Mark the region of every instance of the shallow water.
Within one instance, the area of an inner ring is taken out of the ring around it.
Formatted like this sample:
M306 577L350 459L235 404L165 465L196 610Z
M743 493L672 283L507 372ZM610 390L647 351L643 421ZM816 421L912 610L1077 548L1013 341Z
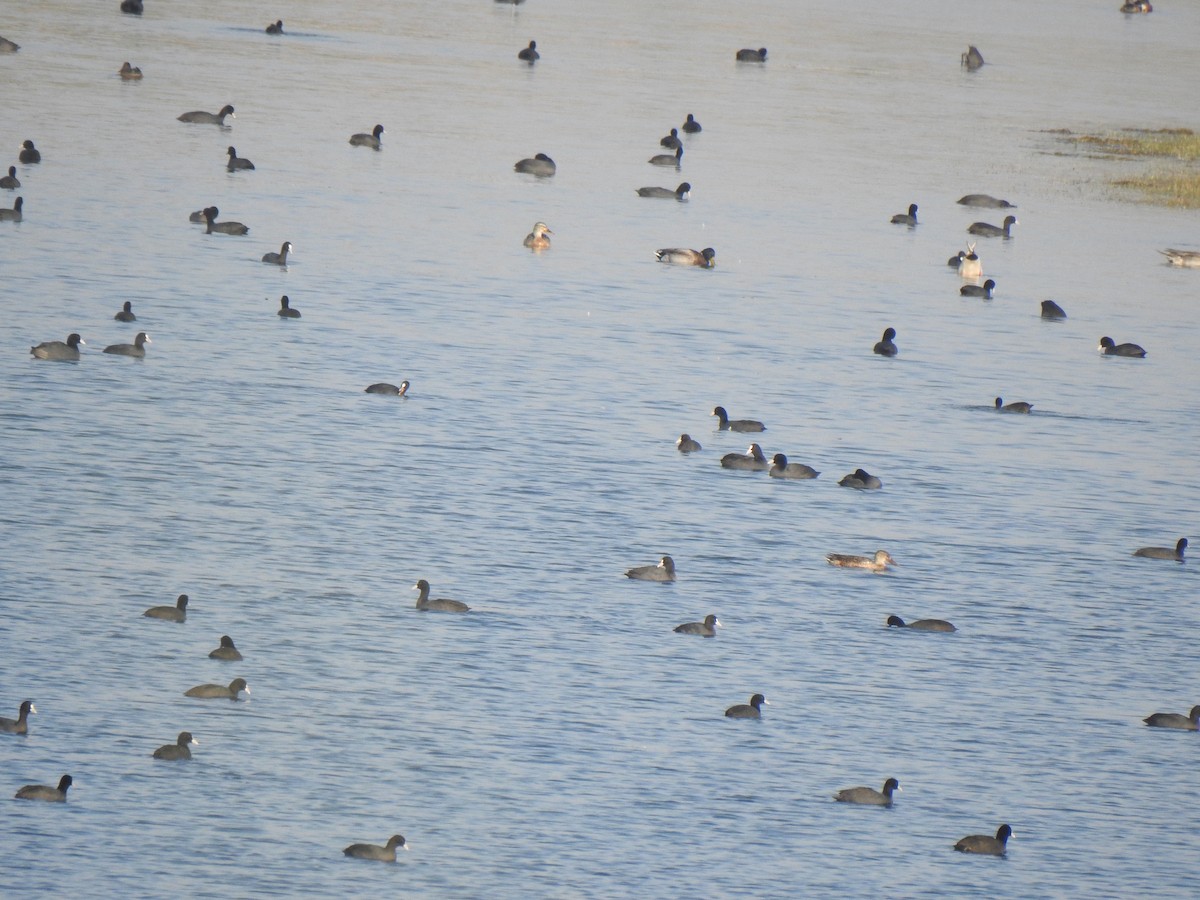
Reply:
M6 790L74 774L66 807L14 803L0 822L5 857L32 894L251 896L396 891L425 896L1191 896L1196 846L1195 735L1146 729L1141 717L1198 703L1194 567L1129 557L1190 533L1199 499L1194 399L1197 273L1163 266L1156 249L1200 246L1196 214L1125 203L1105 183L1134 164L1075 155L1053 130L1191 126L1200 9L1182 4L1133 18L1096 4L861 4L842 18L780 2L693 5L664 16L631 4L297 4L279 15L223 1L195 10L155 2L141 19L55 1L0 10L0 32L23 48L0 58L8 145L33 137L45 162L19 168L26 221L0 229L6 348L0 355L1 716L33 697L32 735L0 740ZM1015 238L978 242L995 301L962 300L946 259L964 243L969 222L1004 217L953 203L978 190L1018 203ZM721 470L716 460L753 439L823 473L798 484ZM339 848L403 832L414 847L397 868L344 860ZM893 810L843 808L831 793L894 776L904 788ZM965 833L993 833L1001 821L1015 829L1008 861L964 858L949 849ZM686 139L682 172L647 165L659 138L691 111L705 131ZM829 567L823 554L883 548L901 564L884 577ZM25 348L76 330L89 342L78 364L34 362ZM187 687L242 675L254 693L242 703L184 699ZM251 228L247 237L207 236L186 215L210 203ZM712 272L656 265L654 248L715 246ZM474 607L467 617L414 611L416 579ZM631 583L620 573L670 552L680 569L675 585ZM769 424L764 435L718 434L708 413L716 403ZM185 728L200 740L190 765L155 762L149 753ZM953 636L888 631L886 615L951 619ZM175 122L181 111L236 105L230 130ZM193 598L183 627L139 617L183 591ZM551 181L514 175L511 163L543 150L560 164ZM771 701L761 722L727 721L721 711L761 690ZM1098 357L1102 333L1148 347L1145 361ZM144 362L100 353L141 329L153 337ZM636 187L693 183L690 203L638 199ZM670 632L713 611L727 627L707 642ZM884 491L858 494L836 484L859 465L883 478ZM520 242L537 219L555 230L553 249L534 256ZM369 382L411 380L408 399L364 395ZM238 665L205 658L227 633L247 657ZM346 143L379 121L387 128L379 154ZM1035 403L1032 416L995 415L994 396ZM896 360L869 353L886 325L898 329ZM734 65L736 48L767 44L766 66ZM296 249L286 270L258 262L287 239ZM910 231L887 220L915 200L922 224ZM977 74L957 66L969 42L989 61ZM543 57L532 71L514 56L533 37ZM1046 297L1067 309L1063 323L1038 319ZM705 446L688 458L672 446L682 430ZM229 144L258 170L224 171ZM147 73L137 84L114 75L126 58ZM274 316L284 292L304 318ZM128 298L139 322L111 321ZM261 34L281 14L287 35Z

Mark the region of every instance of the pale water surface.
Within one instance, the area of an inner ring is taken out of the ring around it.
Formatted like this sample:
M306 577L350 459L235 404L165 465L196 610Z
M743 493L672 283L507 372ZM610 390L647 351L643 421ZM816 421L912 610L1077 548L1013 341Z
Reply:
M744 3L286 3L286 8L151 0L140 20L104 3L46 2L0 7L0 33L23 46L0 60L3 146L34 138L45 161L18 168L26 220L0 228L4 320L0 372L0 715L30 696L39 707L29 737L0 736L0 791L75 776L66 807L10 802L0 821L7 880L38 896L909 897L1194 896L1200 813L1196 734L1147 730L1141 717L1199 703L1195 566L1131 558L1133 548L1193 535L1200 498L1195 393L1200 273L1166 267L1156 249L1200 246L1198 214L1131 204L1105 184L1138 164L1077 156L1053 130L1194 126L1200 6L1165 0L1152 16L1122 17L1117 2ZM978 242L995 301L962 300L947 260L972 220L1004 217L953 203L977 190L1018 203L1016 237ZM714 404L768 422L762 445L822 470L816 482L786 483L717 466L748 437L714 432ZM414 846L396 867L342 859L340 847L401 832ZM831 793L894 776L904 789L892 811L843 807ZM951 844L1007 821L1015 831L1007 861L962 857ZM702 122L678 172L645 163L689 111ZM823 554L883 548L901 563L886 577L832 569ZM76 331L89 343L79 364L32 361L28 346ZM188 686L242 675L254 691L245 703L185 700ZM715 271L659 266L654 248L715 246ZM474 607L467 617L414 611L416 579ZM670 552L680 568L676 585L631 583L621 573ZM251 234L207 237L186 215L212 203ZM190 764L157 763L149 753L187 728L201 741ZM953 636L887 631L891 613L955 621ZM236 105L230 130L175 122L181 111ZM727 721L721 711L760 690L772 701L761 722ZM139 617L183 591L193 598L186 626ZM542 150L560 164L550 181L513 174L512 163ZM143 362L100 353L141 328L154 340ZM1147 346L1145 361L1098 357L1101 334ZM689 204L639 199L637 186L694 184ZM859 465L883 477L884 491L859 495L836 484ZM713 611L727 626L714 641L670 632ZM520 242L537 219L554 229L553 249L534 256ZM207 660L222 633L236 638L244 664ZM379 154L346 143L379 121L387 128ZM364 395L367 383L412 381L408 399ZM995 395L1036 404L1030 417L991 413ZM870 354L885 326L898 328L898 359ZM258 262L287 239L296 250L286 271ZM734 50L767 45L766 66L736 66ZM222 166L231 143L258 168L229 175ZM912 201L921 206L916 230L887 222ZM970 42L989 62L975 74L957 64ZM673 449L681 430L705 444L693 458ZM1046 297L1068 310L1064 323L1038 319ZM533 70L515 60L531 38L543 54ZM140 84L115 77L126 58L146 71ZM283 292L304 318L276 319ZM288 34L269 39L261 28L281 16ZM127 298L139 322L111 320Z

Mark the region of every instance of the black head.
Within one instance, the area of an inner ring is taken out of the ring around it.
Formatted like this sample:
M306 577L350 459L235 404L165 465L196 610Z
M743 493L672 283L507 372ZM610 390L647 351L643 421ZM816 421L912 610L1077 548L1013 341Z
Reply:
M210 223L214 222L219 212L218 208L213 205L202 210L205 220Z
M996 839L1002 843L1005 843L1012 833L1011 827L1007 824L1002 824L998 829L996 833Z
M404 847L406 842L404 836L396 834L389 838L386 846L390 849L394 849L398 847Z
M902 628L905 627L905 623L903 619L895 615L890 615L887 620L887 627L898 627Z
M280 299L281 309L289 309L289 297L286 295L282 295Z
M894 340L897 335L895 328L889 327L883 332L882 339L885 341L889 341Z
M65 793L69 787L73 784L73 780L70 775L64 774L61 778L58 787L58 791Z
M1015 224L1018 224L1018 221L1016 217L1012 215L1007 215L1003 223L1005 227L1008 227Z
M995 408L998 409L1002 408L1003 404L1002 397L995 397Z
M983 286L985 290L989 291L993 290L996 286L996 282L992 279L988 278L984 283Z
M712 247L708 247L701 251L701 254L705 260L711 262L715 255L715 251Z
M238 693L242 691L246 691L248 687L247 683L244 678L235 678L230 684L229 688L232 693L236 695Z
M33 701L29 700L25 700L20 704L19 715L23 717L28 716L31 712L35 712Z
M688 193L692 190L692 186L687 182L683 182L677 187L676 192L679 193Z
M1115 346L1115 343L1111 337L1105 336L1100 339L1100 346L1104 348L1111 348Z
M686 121L690 123L695 121L692 113L688 113Z
M77 333L71 333L67 339L67 345L73 349L78 347L82 340L80 335Z
M537 153L534 158L538 160L549 162L553 162L553 160L547 155L543 153Z
M715 406L711 414L712 415L717 416L722 420L726 420L728 417L727 412L724 407L720 406Z
M131 312L131 301L125 301L123 305L123 312Z
M531 40L528 45L528 49L533 50L537 49L536 48L536 42L535 40Z
M220 640L220 647L228 649L236 649L232 638L227 635L223 635Z
M885 781L883 788L883 793L890 797L892 793L899 788L899 784L897 778L890 778Z
M218 115L221 117L228 115L234 114L235 111L233 106L226 104L220 111Z
M8 173L10 177L15 177L16 173L15 166L9 166Z
M31 140L25 140L22 145L25 150L34 150L35 148L34 142Z
M1177 554L1182 554L1186 549L1188 545L1188 539L1185 537L1179 539L1176 546L1176 550Z
M378 139L385 129L381 124L377 124L372 131L373 136Z
M908 210L908 215L914 217L916 216L918 209L918 205L914 203L909 205Z
M765 696L760 693L756 693L751 697L749 705L753 707L757 710L760 710L761 706L766 702Z
M864 480L871 478L870 474L863 469L859 468L855 470L854 476L858 478Z
M177 599L176 608L180 610L185 610L189 601L188 595L184 594L180 594ZM139 333L138 337L143 341L145 340L145 333Z
M177 745L184 746L195 743L194 739L191 733L183 730L178 736L177 741Z
M717 616L714 614L710 614L705 617L704 622L705 626L709 628L714 628L717 622Z

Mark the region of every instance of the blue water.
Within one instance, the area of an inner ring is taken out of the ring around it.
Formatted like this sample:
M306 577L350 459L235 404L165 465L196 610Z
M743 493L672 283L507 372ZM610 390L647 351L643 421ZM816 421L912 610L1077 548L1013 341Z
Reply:
M1193 126L1200 10L1179 3L1127 18L1111 3L865 3L837 11L770 2L684 5L298 2L281 11L149 1L142 19L120 15L112 4L27 3L0 10L0 33L23 48L0 59L5 147L33 138L45 161L18 169L26 221L1 224L0 481L0 716L34 699L30 736L0 735L0 790L75 776L67 805L10 803L0 821L6 872L33 896L383 895L499 897L1192 896L1200 812L1194 778L1197 735L1146 729L1141 717L1198 703L1195 565L1131 558L1132 549L1197 534L1196 272L1164 266L1156 249L1200 246L1197 213L1140 205L1108 183L1144 164L1083 157L1056 131ZM978 242L995 301L963 300L945 259L964 245L968 223L1004 217L953 203L976 190L1017 202L1015 238ZM817 481L786 483L717 466L752 439L822 471ZM903 789L891 811L835 805L834 791L895 776ZM341 847L401 832L413 846L396 867L343 859ZM1007 860L962 857L951 845L1007 821L1015 830ZM701 122L678 172L645 163L689 111ZM900 563L886 576L830 568L823 555L883 549ZM26 348L77 330L88 343L78 364L33 361ZM251 227L248 237L206 236L186 216L207 204ZM415 611L416 579L473 607L465 617ZM654 249L714 246L714 271L660 266ZM630 582L621 573L671 553L680 571L672 586ZM153 761L149 754L186 728L200 741L190 764ZM245 702L185 700L189 686L248 680ZM716 433L713 405L768 422L764 435ZM956 635L888 631L887 615L951 619ZM179 112L236 106L230 130L175 122ZM511 164L540 150L559 163L553 180L514 175ZM184 626L140 617L184 591L192 598ZM726 720L721 712L760 691L770 700L761 722ZM100 353L140 329L152 337L144 362ZM637 198L636 187L693 183L688 204ZM1099 357L1102 334L1147 347L1145 361ZM884 479L883 491L857 494L836 483L860 465ZM711 612L726 625L714 641L671 633ZM554 229L552 249L533 255L520 242L538 219ZM378 154L346 142L379 121L387 128ZM243 664L208 660L222 633L235 638ZM365 395L366 384L407 379L408 398ZM994 396L1035 403L1030 417L994 414ZM899 331L895 360L869 352L889 324ZM767 45L766 66L734 65L735 49ZM286 270L258 262L287 239L296 247ZM988 64L970 75L957 62L973 42ZM921 206L915 230L888 224L913 201ZM258 169L226 173L229 144ZM533 70L515 59L531 38L543 55ZM705 446L688 458L673 447L684 430ZM1047 297L1067 309L1063 323L1038 318ZM147 73L137 84L115 76L126 58ZM274 315L285 292L303 319ZM111 320L129 299L138 323Z

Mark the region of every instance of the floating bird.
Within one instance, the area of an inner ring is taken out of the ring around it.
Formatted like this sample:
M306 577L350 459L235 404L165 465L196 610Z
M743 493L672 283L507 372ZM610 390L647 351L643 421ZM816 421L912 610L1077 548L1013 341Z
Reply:
M376 124L370 134L364 133L355 133L349 139L349 143L353 146L362 146L377 150L381 149L381 136L384 132L384 127L380 124Z
M899 224L906 225L911 227L917 225L917 214L918 206L914 203L909 205L907 213L894 214L889 221L893 224Z
M1179 730L1195 731L1200 730L1200 704L1192 708L1187 716L1176 713L1155 713L1143 719L1144 723L1151 727L1167 728Z
M885 571L890 566L898 565L886 550L877 550L873 556L869 556L842 554L827 554L826 558L831 566L846 568L860 568L869 570L877 573Z
M1012 834L1012 830L1008 824L1002 824L997 831L995 837L984 835L971 835L963 838L954 845L954 850L962 852L998 856L1004 856L1006 852L1006 843Z
M660 139L660 146L673 150L678 148L682 145L678 135L678 129L672 128L669 134Z
M192 757L189 745L198 745L199 742L195 740L190 732L184 731L179 734L175 743L161 746L153 752L152 757L156 759L169 760L190 760Z
M292 245L290 241L284 241L279 252L268 252L262 256L261 262L286 267L287 263L287 258L292 249Z
M969 194L963 196L956 202L961 205L976 207L995 208L1015 208L1015 205L1006 200L996 198L990 195L984 194Z
M536 41L531 40L526 48L519 51L517 55L520 60L528 62L532 66L541 57L536 48Z
M673 560L670 556L663 556L657 565L650 565L631 568L624 573L626 577L635 580L641 580L657 582L672 582L676 580L676 569Z
M682 126L682 130L686 133L698 133L702 131L702 127L700 123L694 119L693 113L688 113L685 121Z
M265 33L271 35L281 35L284 33L282 20L277 20L277 21L266 26Z
M5 189L14 190L21 187L21 183L16 176L16 170L15 166L10 166L7 175L0 178L0 189Z
M244 170L254 170L255 166L248 158L237 157L237 151L232 145L227 148L228 161L227 164L227 171Z
M981 297L988 300L993 299L993 293L997 283L994 280L989 278L984 282L982 286L976 285L964 285L960 287L960 296L967 297Z
M180 593L174 606L155 606L144 611L143 616L183 624L186 620L186 611L189 601L188 595Z
M1033 405L1027 402L1021 401L1015 401L1004 405L1002 397L996 397L994 407L998 412L1027 414L1031 412Z
M531 174L540 177L550 177L556 173L556 164L546 153L538 153L534 157L522 159L514 164L514 170L519 173Z
M242 661L243 657L239 650L235 646L232 638L227 635L223 635L220 640L220 646L212 651L208 654L209 658L225 661Z
M949 633L958 630L949 621L934 619L923 619L908 623L898 616L890 614L886 623L887 627L907 628L908 630Z
M227 699L233 701L238 700L241 692L250 694L250 690L244 678L236 678L227 686L212 684L202 684L194 687L185 692L185 696L194 698L211 699Z
M749 704L737 704L726 709L725 716L731 718L752 718L756 719L761 718L761 706L765 704L770 705L762 693L756 693L750 699Z
M531 233L526 236L523 242L524 246L533 250L537 251L548 249L551 244L549 237L545 236L553 233L544 222L538 222L534 224Z
M672 166L680 169L683 152L683 147L680 145L675 148L674 153L670 154L657 154L651 157L648 162L654 165L663 166Z
M1041 309L1041 317L1048 319L1064 319L1067 317L1065 312L1054 300L1045 300L1040 303Z
M716 636L716 628L722 626L716 615L710 614L705 617L704 622L690 622L678 625L672 630L676 633L695 635L710 638Z
M226 116L236 118L233 106L227 104L216 114L205 111L192 111L186 112L177 117L178 121L197 124L215 124L219 126L225 126L224 120Z
M890 778L885 781L881 792L868 787L856 787L841 790L833 795L834 799L841 802L864 805L873 805L887 807L893 806L893 792L900 790L898 779Z
M409 846L402 835L397 834L392 836L384 846L361 843L353 844L343 849L344 856L387 862L396 862L396 849L401 848L408 852ZM502 0L502 2L522 2L522 0Z
M287 318L296 319L301 317L300 311L291 307L289 298L286 294L280 297L280 308L277 312L277 315L282 318Z
M121 310L114 315L114 320L120 321L125 323L136 321L136 317L132 310L131 301L125 301Z
M118 73L123 80L139 80L143 78L143 73L139 67L132 66L130 62L125 61Z
M746 454L730 453L723 456L720 461L722 468L753 471L764 471L770 469L770 464L767 460L760 446L756 443L751 443Z
M78 346L85 343L78 333L71 333L65 342L59 341L48 341L32 347L30 351L35 358L46 360L67 361L74 361L80 358Z
M12 719L5 717L0 717L0 732L14 734L24 735L28 734L28 716L37 712L33 702L25 699L20 705L17 719Z
M1184 537L1178 540L1174 548L1162 547L1144 547L1137 550L1132 554L1136 557L1173 560L1184 563L1184 556L1188 543L1188 539Z
M204 210L206 226L206 234L216 233L239 236L248 234L249 228L242 223L234 221L216 222L216 217L219 213L218 207L210 206Z
M970 45L967 51L961 55L961 65L971 71L975 71L984 65L984 60L980 52L974 45Z
M67 798L67 792L73 783L71 775L63 775L57 788L43 785L25 785L18 790L15 795L15 799L37 800L51 802L65 802Z
M672 189L659 187L644 187L637 189L637 194L642 197L669 199L674 199L680 201L684 201L688 200L691 189L690 183L686 182L682 182L676 189Z
M1139 345L1132 343L1127 343L1116 344L1111 337L1105 336L1100 339L1098 350L1105 355L1135 358L1142 358L1146 357L1146 351Z
M143 4L142 0L122 0L120 7L121 12L126 14L139 15L143 15Z
M894 341L897 334L894 328L889 327L883 332L881 340L876 343L873 348L873 353L888 357L895 357L898 353L898 349Z
M32 140L24 140L19 155L19 162L23 164L36 164L41 162L41 154L36 148Z
M1178 250L1169 248L1163 251L1158 251L1167 258L1168 262L1173 265L1184 267L1200 268L1200 251Z
M409 387L409 381L405 380L399 386L388 383L376 383L368 386L365 390L366 393L391 395L404 397Z
M767 429L761 421L745 419L730 420L724 406L715 406L711 415L718 417L718 430L722 431L726 430L743 433L752 433L763 432Z
M738 50L736 54L736 61L741 62L765 62L767 57L767 48L763 47L756 50L755 49L745 48Z
M1015 216L1009 215L1004 219L1003 226L997 226L984 222L973 222L967 229L969 233L979 236L1002 237L1007 239L1011 237L1011 227L1019 223Z
M430 585L426 580L421 579L414 585L413 589L418 590L419 594L415 605L417 610L428 611L437 611L465 613L470 609L467 605L459 601L451 599L429 599Z
M703 448L699 443L690 437L687 433L682 433L676 443L677 448L680 452L685 454L699 451Z
M139 332L135 338L134 343L123 343L110 345L104 348L103 352L107 354L122 355L138 358L145 358L145 344L152 342L145 332Z
M961 258L958 267L958 273L962 278L973 279L982 277L983 273L981 261L975 251L976 243L972 242L967 245L967 254Z
M839 485L861 490L876 490L882 488L882 483L879 478L870 474L860 467L852 473L845 476L839 481Z
M15 53L20 49L20 45L6 38L0 37L0 53Z
M12 209L0 209L0 221L8 221L19 222L23 221L23 197L18 196L15 200L14 205Z
M786 455L782 453L775 453L772 459L772 464L768 472L770 477L787 479L806 480L815 479L820 473L808 465L799 463L789 463Z
M676 265L695 266L707 268L715 268L715 250L710 247L700 251L683 248L666 248L655 251L655 258L661 262Z

